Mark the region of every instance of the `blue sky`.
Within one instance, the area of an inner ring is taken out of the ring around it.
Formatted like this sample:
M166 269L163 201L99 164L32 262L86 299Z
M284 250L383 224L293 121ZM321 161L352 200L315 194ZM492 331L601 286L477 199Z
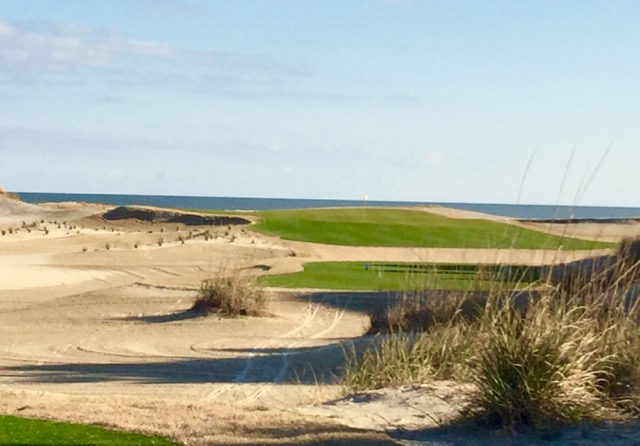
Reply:
M635 1L559 1L279 0L188 1L184 0L54 0L24 1L0 0L0 184L17 191L75 192L359 199L432 201L640 206L637 172L640 165L640 3Z

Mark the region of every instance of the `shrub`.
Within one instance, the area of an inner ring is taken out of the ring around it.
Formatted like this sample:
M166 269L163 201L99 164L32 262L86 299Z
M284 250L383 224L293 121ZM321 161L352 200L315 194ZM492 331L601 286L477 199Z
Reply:
M265 314L268 301L265 291L257 285L252 277L243 277L238 270L232 274L227 276L222 273L215 277L203 281L192 309L198 312L206 314L213 313L230 316L259 316Z

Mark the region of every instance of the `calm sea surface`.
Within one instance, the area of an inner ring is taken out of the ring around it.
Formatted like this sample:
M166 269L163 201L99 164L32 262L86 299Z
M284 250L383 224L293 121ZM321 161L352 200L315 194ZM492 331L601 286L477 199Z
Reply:
M138 195L78 194L41 193L18 193L23 201L32 203L73 201L97 203L122 206L127 205L145 205L161 207L188 209L233 210L263 210L332 207L355 207L359 206L380 207L414 206L419 205L438 205L457 209L475 211L495 215L525 219L564 219L640 218L640 208L610 207L526 205L468 203L408 202L396 201L370 201L340 200L296 199L261 198L172 196Z

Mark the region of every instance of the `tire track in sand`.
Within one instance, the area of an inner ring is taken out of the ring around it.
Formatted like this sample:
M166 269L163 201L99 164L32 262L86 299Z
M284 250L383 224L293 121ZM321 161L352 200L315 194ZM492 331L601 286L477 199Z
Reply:
M257 389L255 392L241 402L247 404L257 401L262 396L283 380L290 367L289 357L289 353L285 351L281 354L282 364L277 374L273 380ZM335 329L335 328L342 319L353 298L351 296L341 308L336 309L332 323L328 327L313 335L308 340L296 341L286 346L285 349L292 349L310 344L309 340L317 339L321 338Z
M247 377L253 367L254 359L258 352L252 351L246 358L244 367L236 374L231 382L224 385L213 390L200 399L203 403L212 401L223 394L245 382ZM295 335L300 332L314 320L322 305L324 298L318 303L309 305L306 316L300 324L287 332L277 337L256 345L253 349L257 350L266 348L274 344L279 340L288 338ZM192 345L192 350L197 351L193 349Z

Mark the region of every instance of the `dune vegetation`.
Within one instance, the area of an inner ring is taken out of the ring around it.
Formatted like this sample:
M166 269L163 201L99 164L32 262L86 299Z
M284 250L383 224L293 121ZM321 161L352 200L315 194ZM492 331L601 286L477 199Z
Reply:
M16 200L20 198L19 197L17 193L7 191L6 189L1 186L0 187L0 197L4 196L5 197Z
M194 303L192 310L198 313L207 314L215 314L223 316L261 316L265 314L268 301L265 291L255 282L254 278L242 275L240 270L228 271L220 271L217 275L202 282Z
M512 428L533 427L543 430L578 421L623 420L637 419L640 415L640 303L637 299L640 279L640 239L621 241L613 263L605 269L591 271L567 270L564 277L518 300L506 290L483 293L473 292L456 294L410 293L394 307L371 314L371 332L381 333L365 352L349 351L343 377L343 384L348 391L353 391L440 379L450 379L475 385L474 402L465 414L488 425ZM575 280L579 276L587 280Z
M256 213L262 220L251 228L257 231L291 240L328 244L352 246L409 247L458 248L551 249L586 250L609 248L611 244L594 241L572 239L535 231L509 224L489 220L449 218L417 210L374 208L342 208L338 209L311 209L267 211Z

